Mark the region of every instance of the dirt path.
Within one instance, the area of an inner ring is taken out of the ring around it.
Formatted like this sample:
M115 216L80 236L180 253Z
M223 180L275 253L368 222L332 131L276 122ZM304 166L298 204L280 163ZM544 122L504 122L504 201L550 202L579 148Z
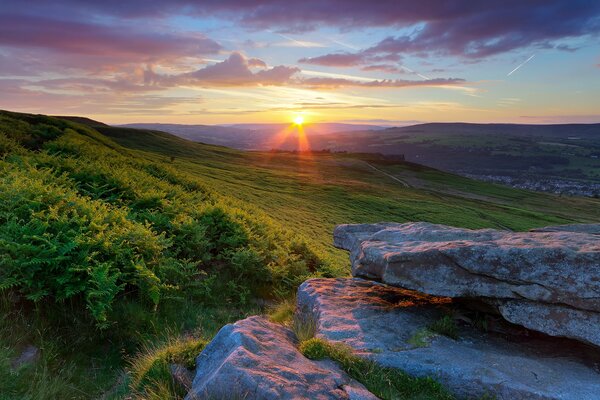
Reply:
M395 176L388 173L374 166L367 162L364 163L374 170L380 173L385 175L399 183L405 187L409 188L410 187L411 187L408 183L400 179Z

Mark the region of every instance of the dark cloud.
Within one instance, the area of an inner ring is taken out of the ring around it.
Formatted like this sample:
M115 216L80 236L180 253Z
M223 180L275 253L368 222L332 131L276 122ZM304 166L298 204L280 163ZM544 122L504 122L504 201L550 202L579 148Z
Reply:
M106 0L102 1L82 0L62 0L50 2L43 0L30 0L26 2L11 2L2 6L5 13L59 16L72 15L76 18L94 13L120 18L163 18L177 14L201 16L221 16L256 29L270 28L291 31L307 31L321 26L336 27L343 29L367 27L420 27L418 31L408 36L391 37L378 45L378 50L391 53L412 52L437 52L472 57L483 57L526 46L549 43L558 39L599 33L600 29L600 2L596 0L506 0L502 1L490 0L473 1L469 0L439 1L385 0L370 2L359 0L308 0L291 2L276 0L225 0L206 2L187 0L160 1L156 0Z

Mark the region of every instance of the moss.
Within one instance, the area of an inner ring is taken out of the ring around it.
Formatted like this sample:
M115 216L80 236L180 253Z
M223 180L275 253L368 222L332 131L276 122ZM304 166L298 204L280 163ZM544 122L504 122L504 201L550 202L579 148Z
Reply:
M436 336L436 333L431 331L431 329L423 328L416 331L407 341L411 345L415 347L425 347L429 346L431 339Z

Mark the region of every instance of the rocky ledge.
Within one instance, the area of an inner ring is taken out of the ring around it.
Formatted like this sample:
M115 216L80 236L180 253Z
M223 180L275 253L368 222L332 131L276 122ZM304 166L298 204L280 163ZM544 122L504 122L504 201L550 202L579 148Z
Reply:
M343 225L335 229L335 244L351 252L353 278L308 280L298 288L296 313L299 321L309 321L319 338L346 344L355 355L369 359L379 366L399 369L413 376L435 378L459 399L489 397L499 399L590 400L600 398L600 225L574 225L544 228L522 233L492 230L469 230L425 223L387 224ZM199 399L376 399L362 384L347 376L332 360L316 361L307 359L299 352L297 340L292 330L259 317L251 317L224 327L198 357L192 385L186 400Z
M350 345L358 354L372 359L381 365L400 369L414 376L432 377L440 382L460 398L480 398L487 395L497 399L597 399L600 392L600 372L596 363L600 358L600 353L584 345L540 337L533 338L519 335L496 334L478 329L468 324L461 324L454 339L436 333L429 328L450 312L460 318L460 309L447 298L437 298L360 279L311 279L302 284L298 291L298 311L312 316L317 322L317 336Z
M488 229L472 230L420 222L400 224L387 223L381 224L339 225L334 232L334 242L336 246L350 251L353 275L432 295L477 300L495 308L506 320L550 335L574 338L600 347L600 225L570 225L544 228L526 232L513 232Z

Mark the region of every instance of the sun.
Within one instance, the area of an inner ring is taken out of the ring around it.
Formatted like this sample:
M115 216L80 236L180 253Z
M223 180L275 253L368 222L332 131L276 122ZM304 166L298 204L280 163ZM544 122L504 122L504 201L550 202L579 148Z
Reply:
M294 124L298 125L302 125L304 122L304 117L301 115L296 115L293 120Z

